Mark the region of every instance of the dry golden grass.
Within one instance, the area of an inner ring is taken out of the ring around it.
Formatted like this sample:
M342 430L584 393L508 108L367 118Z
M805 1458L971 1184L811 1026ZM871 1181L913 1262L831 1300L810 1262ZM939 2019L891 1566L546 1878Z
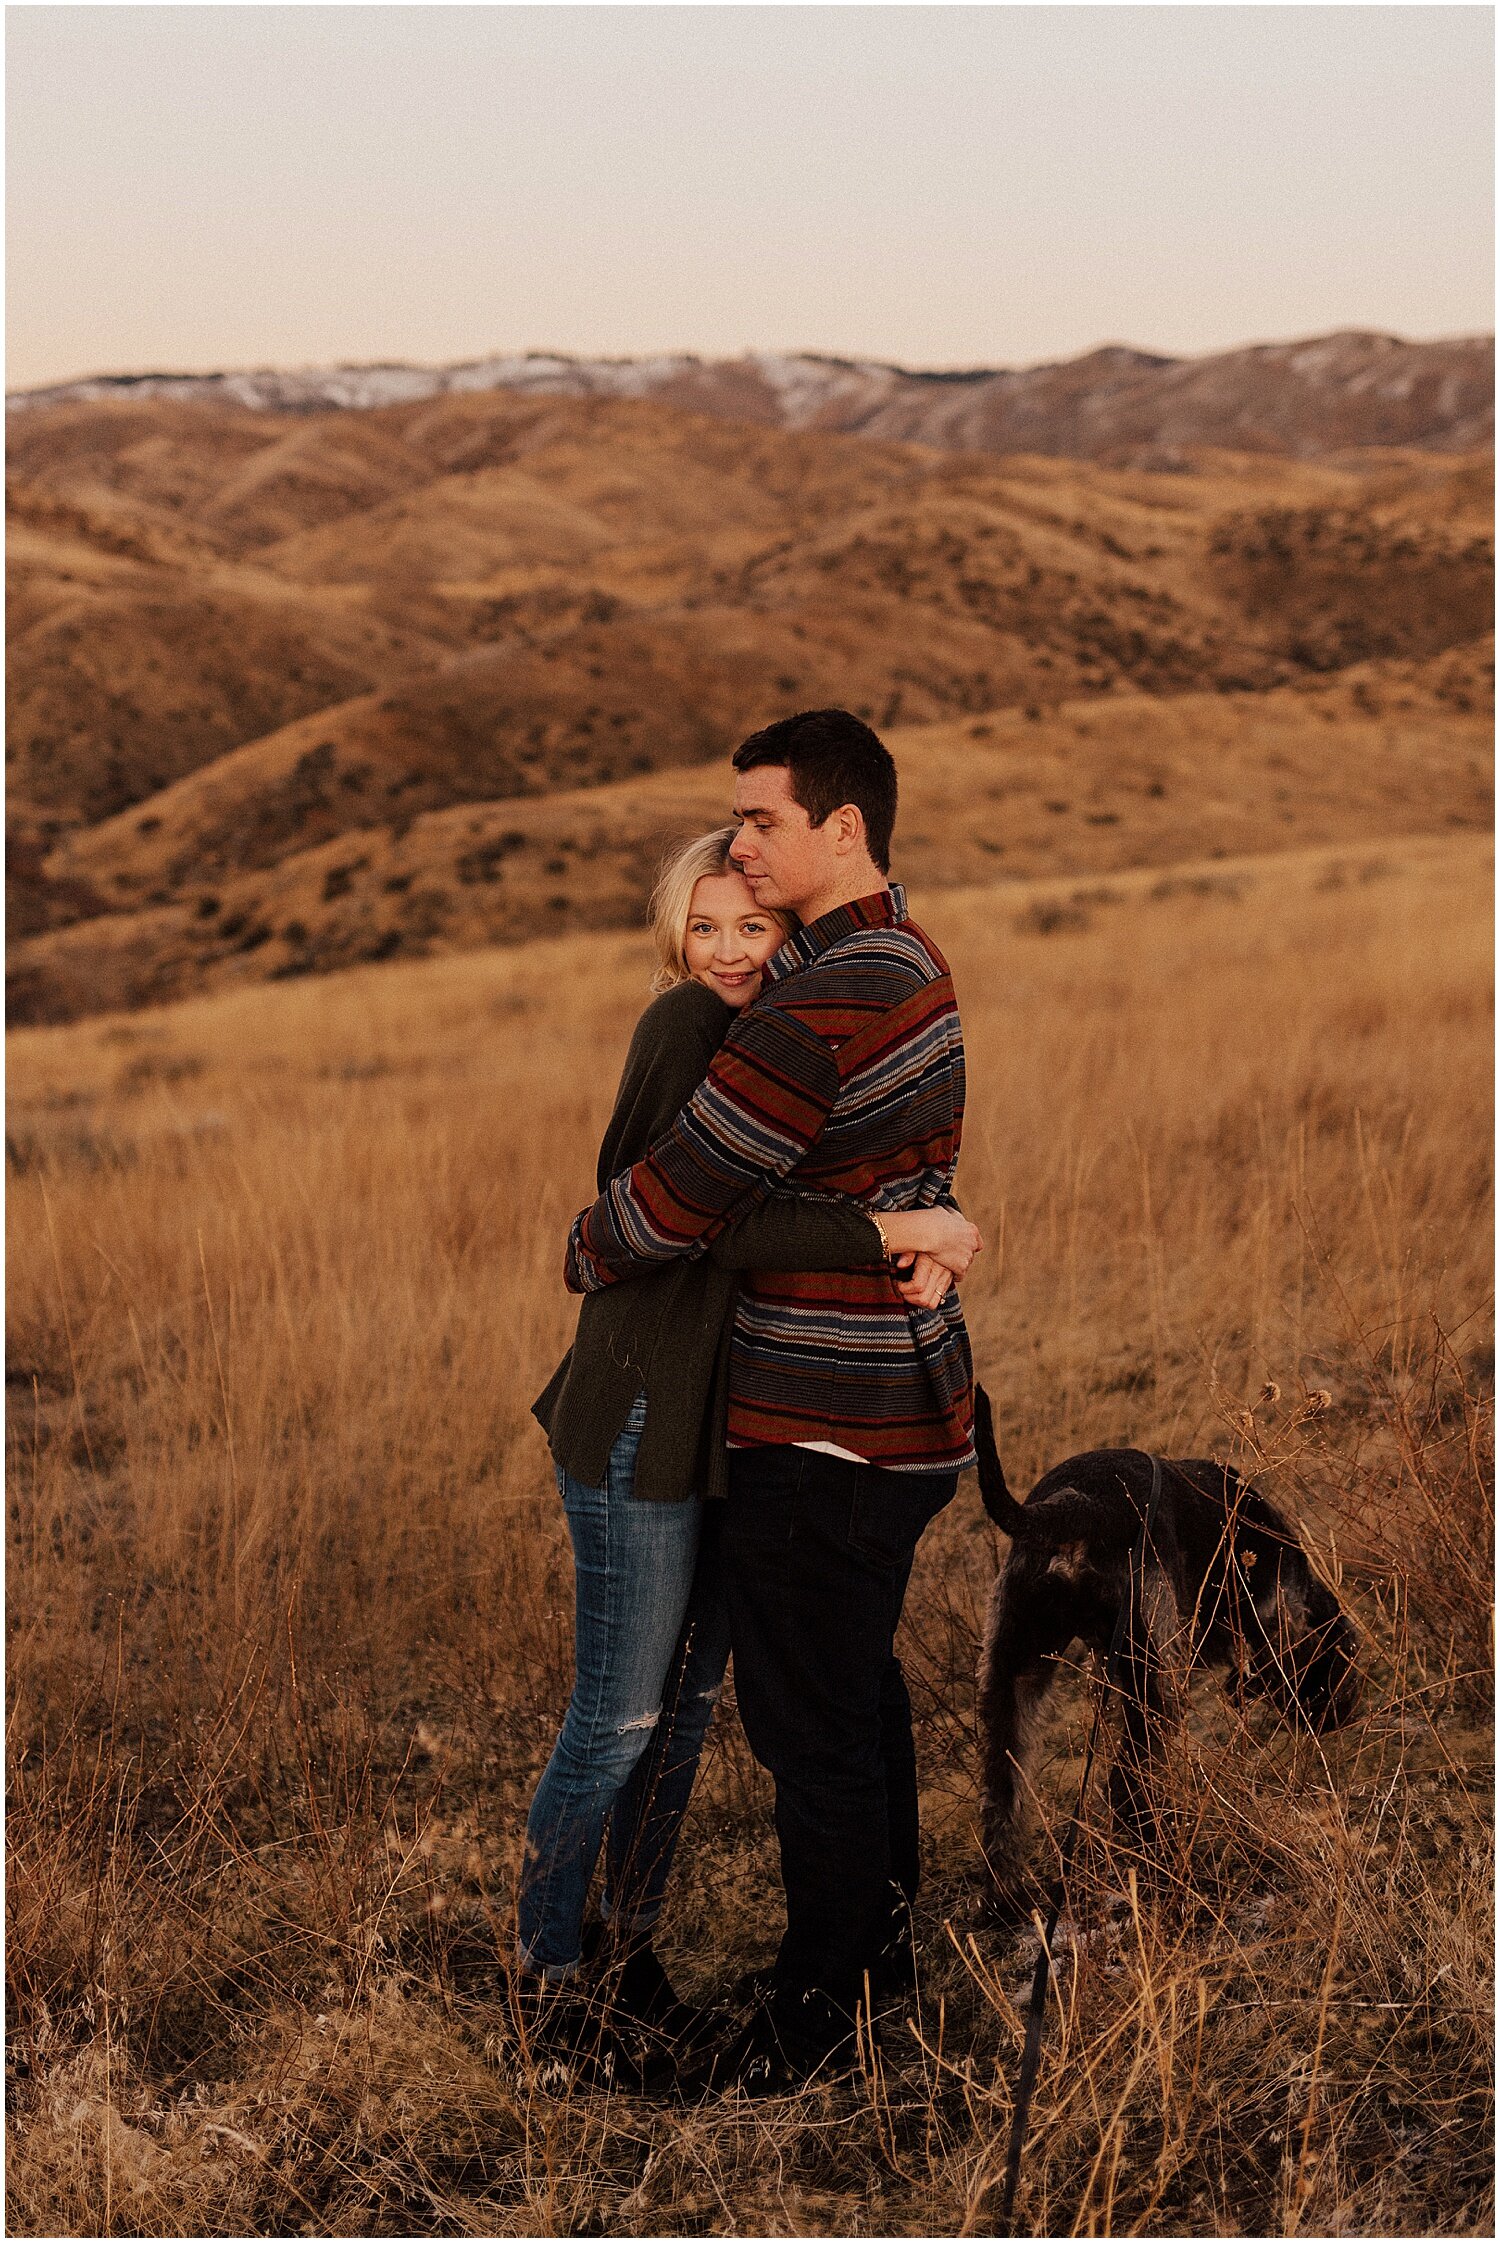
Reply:
M266 988L11 1038L10 2228L21 2233L984 2233L993 2229L1031 1941L999 1938L975 1911L970 1663L997 1545L968 1486L922 1547L904 1642L919 1712L928 1845L920 2029L896 2024L870 2077L753 2110L547 2094L508 2058L500 1973L521 1818L569 1687L569 1563L540 1436L526 1414L571 1325L557 1270L646 977L640 939L603 933ZM953 890L915 899L958 974L973 1072L961 1194L992 1240L966 1298L1015 1483L1075 1449L1113 1439L1248 1460L1339 1580L1369 1643L1370 1711L1320 1746L1232 1718L1208 1685L1165 1779L1180 1815L1154 1879L1131 1881L1096 1809L1074 1893L1019 2206L1027 2230L1055 2233L1490 2233L1489 848L1463 835L1031 886ZM679 1863L666 1951L696 1993L769 1954L778 1923L766 1789L729 1718L718 1724ZM1083 1682L1059 1693L1039 1782L1053 1824L1070 1806L1087 1703Z

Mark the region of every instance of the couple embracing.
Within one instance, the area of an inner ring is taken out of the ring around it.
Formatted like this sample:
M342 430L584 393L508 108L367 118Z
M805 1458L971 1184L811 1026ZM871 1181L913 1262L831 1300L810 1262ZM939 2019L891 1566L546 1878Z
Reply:
M913 1981L911 1913L918 1882L918 1793L910 1704L893 1642L917 1542L972 1460L972 1362L956 1289L981 1241L951 1200L965 1094L962 1037L949 969L887 878L897 790L893 758L867 724L835 709L789 717L751 736L735 753L734 825L685 846L667 866L652 903L659 991L637 1026L598 1163L599 1197L571 1226L565 1281L584 1297L574 1346L534 1408L547 1431L576 1557L576 1689L530 1810L517 1901L517 1999L534 2040L624 2079L653 2045L700 2084L774 2093L855 2060L855 2023ZM736 2034L677 1999L651 1944L684 1811L731 1650L744 1735L773 1780L787 1925L768 1986ZM585 1924L585 1895L604 1849L602 1922Z

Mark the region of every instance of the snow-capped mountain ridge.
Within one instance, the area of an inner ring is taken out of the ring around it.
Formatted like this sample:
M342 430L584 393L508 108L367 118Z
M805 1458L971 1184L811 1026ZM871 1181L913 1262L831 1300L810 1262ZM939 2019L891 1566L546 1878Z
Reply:
M522 395L652 399L716 417L792 429L815 428L956 449L1039 452L1169 466L1184 447L1209 446L1306 456L1374 445L1450 450L1475 448L1493 441L1493 340L1485 336L1419 343L1380 333L1345 332L1182 359L1109 344L1075 358L1023 368L922 369L824 354L753 352L720 361L686 353L620 359L581 358L559 353L502 354L431 368L397 362L180 374L156 371L98 376L9 395L10 411L123 399L171 398L283 413L380 409L454 393L506 390Z

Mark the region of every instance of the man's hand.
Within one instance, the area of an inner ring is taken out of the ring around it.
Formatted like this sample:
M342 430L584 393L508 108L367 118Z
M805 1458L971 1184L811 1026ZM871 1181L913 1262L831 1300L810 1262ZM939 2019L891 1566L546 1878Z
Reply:
M929 1253L919 1253L903 1275L897 1275L896 1288L902 1298L910 1304L933 1310L939 1309L952 1288L954 1280L951 1270Z

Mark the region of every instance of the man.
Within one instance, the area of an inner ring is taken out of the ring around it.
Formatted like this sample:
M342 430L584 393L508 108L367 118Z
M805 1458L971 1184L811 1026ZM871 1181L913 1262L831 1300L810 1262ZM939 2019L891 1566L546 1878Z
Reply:
M750 1272L741 1286L730 1357L730 1485L722 1529L739 1709L750 1747L774 1778L787 1922L768 2003L735 2056L734 2073L751 2091L773 2091L852 2051L853 2014L868 1985L910 1970L909 1911L918 1876L917 1784L909 1699L892 1645L917 1542L973 1459L971 1354L955 1290L938 1297L928 1270L904 1275L889 1266L826 1274ZM897 798L894 762L871 728L842 710L797 714L751 736L735 754L736 859L760 904L795 911L803 927L768 963L762 995L735 1020L701 1088L664 1139L578 1218L569 1241L568 1283L585 1292L707 1246L720 1228L789 1174L809 1190L849 1193L874 1213L933 1204L951 1195L961 1132L965 1062L949 968L886 879Z

